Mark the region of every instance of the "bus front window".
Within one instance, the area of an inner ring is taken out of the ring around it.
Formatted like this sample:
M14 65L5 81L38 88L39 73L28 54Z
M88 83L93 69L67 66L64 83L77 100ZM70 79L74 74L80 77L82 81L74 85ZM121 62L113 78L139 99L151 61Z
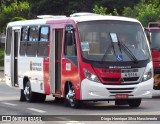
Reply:
M106 62L119 61L134 61L134 60L138 61L145 60L149 59L150 56L149 51L146 40L144 36L144 33L141 27L138 23L118 21L94 21L92 22L79 22L78 25L79 34L80 40L81 50L83 58L83 59L91 61L102 61ZM126 47L127 51L129 51L129 53L128 53L122 48Z
M160 50L160 41L159 43L160 37L160 31L158 30L151 30L151 39L152 37L151 48L153 50Z

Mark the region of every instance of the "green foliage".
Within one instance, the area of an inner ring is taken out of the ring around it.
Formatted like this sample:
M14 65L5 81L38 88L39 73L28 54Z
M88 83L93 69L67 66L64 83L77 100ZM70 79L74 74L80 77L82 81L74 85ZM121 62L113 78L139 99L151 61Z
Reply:
M119 14L117 10L118 9L114 9L113 14L115 16L119 16Z
M138 2L139 4L140 0L107 0L103 2L102 6L103 6L107 8L107 12L110 13L112 13L112 15L116 15L115 14L114 12L116 8L117 12L115 12L119 15L122 15L123 9L125 7L130 7L130 8L134 7Z
M145 26L147 25L149 21L160 21L160 0L86 0L76 0L78 1L72 0L1 0L0 7L0 32L4 31L7 23L11 21L21 20L26 19L32 18L36 18L37 15L44 15L48 14L55 15L69 15L76 12L93 12L98 14L107 15L105 14L113 15L118 16L116 15L121 15L138 19Z
M97 14L106 15L107 8L105 8L101 6L95 5L93 9L93 12Z
M1 21L0 26L1 27L0 32L4 32L5 28L6 28L6 24L12 20L14 20L11 18L19 17L20 21L22 18L29 18L30 16L29 4L26 2L18 2L20 3L14 2L15 3L11 3L9 6L3 5L0 10L0 23Z
M133 7L133 9L129 7L125 7L123 12L123 16L131 17L134 18L138 19L143 25L143 26L147 26L148 24L148 22L153 22L158 21L158 18L160 14L159 14L160 12L160 8L156 6L158 5L157 4L153 4L147 3L143 0L141 2ZM153 2L157 3L156 0Z
M141 20L141 23L145 26L149 25L148 24L148 22L154 22L158 20L159 12L160 14L160 9L158 8L154 8L156 7L152 6L152 4L148 4L150 5L146 5L144 11L140 11L138 14L137 20L138 19L140 22Z
M21 17L14 17L11 19L11 23L13 21L26 20L25 18Z
M2 48L0 48L0 67L4 66L4 49Z
M50 14L53 15L69 15L73 13L80 12L92 12L92 10L94 7L94 5L102 5L104 0L87 0L87 3L86 0L28 0L29 4L30 2L30 7L31 13L35 14L36 15Z

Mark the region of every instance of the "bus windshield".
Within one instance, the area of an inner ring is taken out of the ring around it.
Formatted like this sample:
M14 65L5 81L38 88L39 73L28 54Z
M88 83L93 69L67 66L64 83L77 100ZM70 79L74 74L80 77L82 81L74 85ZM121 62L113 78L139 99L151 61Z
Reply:
M153 50L160 50L160 30L151 30L151 39L152 37L151 48Z
M144 33L140 24L131 22L123 21L90 21L86 22L80 22L77 24L78 26L79 35L81 48L82 56L84 60L95 61L111 62L114 61L138 61L145 60L149 59L150 55L149 53L149 49L147 45L147 42L145 38ZM123 49L124 47L125 45L125 49Z

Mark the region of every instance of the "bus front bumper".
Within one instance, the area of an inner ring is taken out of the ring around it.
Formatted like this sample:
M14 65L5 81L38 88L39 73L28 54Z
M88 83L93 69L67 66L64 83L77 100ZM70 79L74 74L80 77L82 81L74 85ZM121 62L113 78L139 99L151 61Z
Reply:
M152 98L153 86L153 78L151 78L151 79L144 82L138 83L140 84L128 85L105 85L101 83L91 81L87 79L82 80L81 87L81 100L107 100L116 99L116 95L119 94L127 94L129 99L132 98Z

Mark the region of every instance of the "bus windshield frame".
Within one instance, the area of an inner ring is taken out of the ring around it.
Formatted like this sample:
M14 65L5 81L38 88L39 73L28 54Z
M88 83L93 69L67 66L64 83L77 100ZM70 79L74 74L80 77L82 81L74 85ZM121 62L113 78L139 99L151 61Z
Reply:
M81 51L83 60L90 61L90 62L94 61L101 62L103 59L103 62L126 62L135 61L123 50L121 45L119 45L119 42L123 42L123 43L127 48L129 50L130 54L133 54L137 60L138 61L148 60L150 58L149 49L146 38L145 39L145 34L140 24L135 22L122 21L112 20L107 20L103 21L99 20L100 21L91 21L81 22L77 23L78 30L79 34ZM126 41L123 41L123 35L126 36ZM114 34L114 37L111 35Z

